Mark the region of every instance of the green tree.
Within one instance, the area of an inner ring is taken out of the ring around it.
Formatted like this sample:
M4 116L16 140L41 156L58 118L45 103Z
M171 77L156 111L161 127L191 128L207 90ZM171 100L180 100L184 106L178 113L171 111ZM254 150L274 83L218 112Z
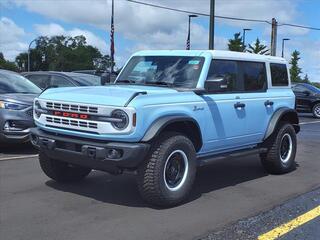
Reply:
M3 53L0 52L0 69L4 69L13 71L17 71L18 69L14 62L11 62L5 59Z
M247 51L250 53L252 53L264 55L270 55L269 50L266 45L262 44L261 43L258 37L253 45L249 44L249 47Z
M234 34L234 38L233 39L229 39L228 48L231 51L243 52L245 50L245 46L243 46L243 40L241 36L240 37L240 32Z
M292 52L291 56L290 65L291 63L290 73L292 82L302 82L300 75L302 73L301 69L298 64L298 63L300 59L300 52L296 50Z
M55 71L69 71L89 69L95 69L95 60L103 57L100 51L96 48L92 46L87 44L86 39L84 36L69 37L61 35L62 36L54 36L50 38L43 36L39 37L36 41L36 47L30 50L30 70L33 71L40 71L38 70L46 71L50 70ZM20 71L26 71L27 65L27 53L20 53L16 58L16 62L19 67Z
M306 83L310 83L310 81L308 75L309 74L305 74L304 78L303 78L302 82Z

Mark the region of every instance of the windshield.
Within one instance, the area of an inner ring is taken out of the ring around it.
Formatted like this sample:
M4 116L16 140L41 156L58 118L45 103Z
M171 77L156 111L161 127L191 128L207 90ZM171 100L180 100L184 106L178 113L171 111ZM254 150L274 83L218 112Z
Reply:
M117 79L116 83L142 84L149 85L160 85L173 87L190 88L195 88L197 84L202 68L204 60L203 57L172 56L171 56L136 56L132 57Z
M81 86L96 86L101 85L101 78L98 76L87 74L77 74L73 75L69 74L68 76L70 77Z
M41 89L37 87L37 86L27 79L19 74L7 71L0 71L0 94L14 93L18 93L35 94L41 93Z
M310 88L308 89L316 93L320 93L320 89L312 85L306 85L307 88Z

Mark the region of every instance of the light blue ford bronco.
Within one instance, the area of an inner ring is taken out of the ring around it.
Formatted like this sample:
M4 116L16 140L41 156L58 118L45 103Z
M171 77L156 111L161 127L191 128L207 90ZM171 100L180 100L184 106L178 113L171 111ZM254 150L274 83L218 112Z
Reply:
M198 167L207 165L218 159L226 159L254 154L260 155L262 164L269 173L280 174L294 170L297 144L296 135L300 130L298 117L295 109L295 97L291 89L290 77L286 61L282 58L243 53L203 50L205 51L144 51L134 54L126 64L114 83L107 86L46 89L34 102L34 117L37 127L32 129L31 140L40 150L39 158L41 167L47 176L59 182L77 181L86 177L92 169L118 174L128 172L136 174L139 190L143 199L153 204L163 206L171 206L182 202L191 190Z

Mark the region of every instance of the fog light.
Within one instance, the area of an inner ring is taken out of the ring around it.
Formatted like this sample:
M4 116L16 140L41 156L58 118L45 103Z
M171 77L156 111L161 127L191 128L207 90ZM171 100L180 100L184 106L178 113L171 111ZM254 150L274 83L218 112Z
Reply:
M122 151L117 149L111 149L109 150L108 150L107 154L107 158L112 159L118 159L122 157Z
M4 125L3 130L7 132L12 131L22 131L26 129L26 127L20 126L22 125L17 122L13 121L6 121Z

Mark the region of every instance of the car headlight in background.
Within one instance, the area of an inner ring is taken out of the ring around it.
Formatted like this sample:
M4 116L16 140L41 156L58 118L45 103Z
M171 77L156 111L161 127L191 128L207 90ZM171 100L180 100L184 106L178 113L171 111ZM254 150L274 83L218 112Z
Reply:
M118 121L112 121L111 123L114 128L118 130L122 130L126 128L128 126L129 122L129 118L126 112L122 110L118 109L116 110L115 110L111 113L111 117L115 119L118 119Z
M6 101L0 101L0 109L18 110L22 110L27 108L30 106L26 105L17 103Z

